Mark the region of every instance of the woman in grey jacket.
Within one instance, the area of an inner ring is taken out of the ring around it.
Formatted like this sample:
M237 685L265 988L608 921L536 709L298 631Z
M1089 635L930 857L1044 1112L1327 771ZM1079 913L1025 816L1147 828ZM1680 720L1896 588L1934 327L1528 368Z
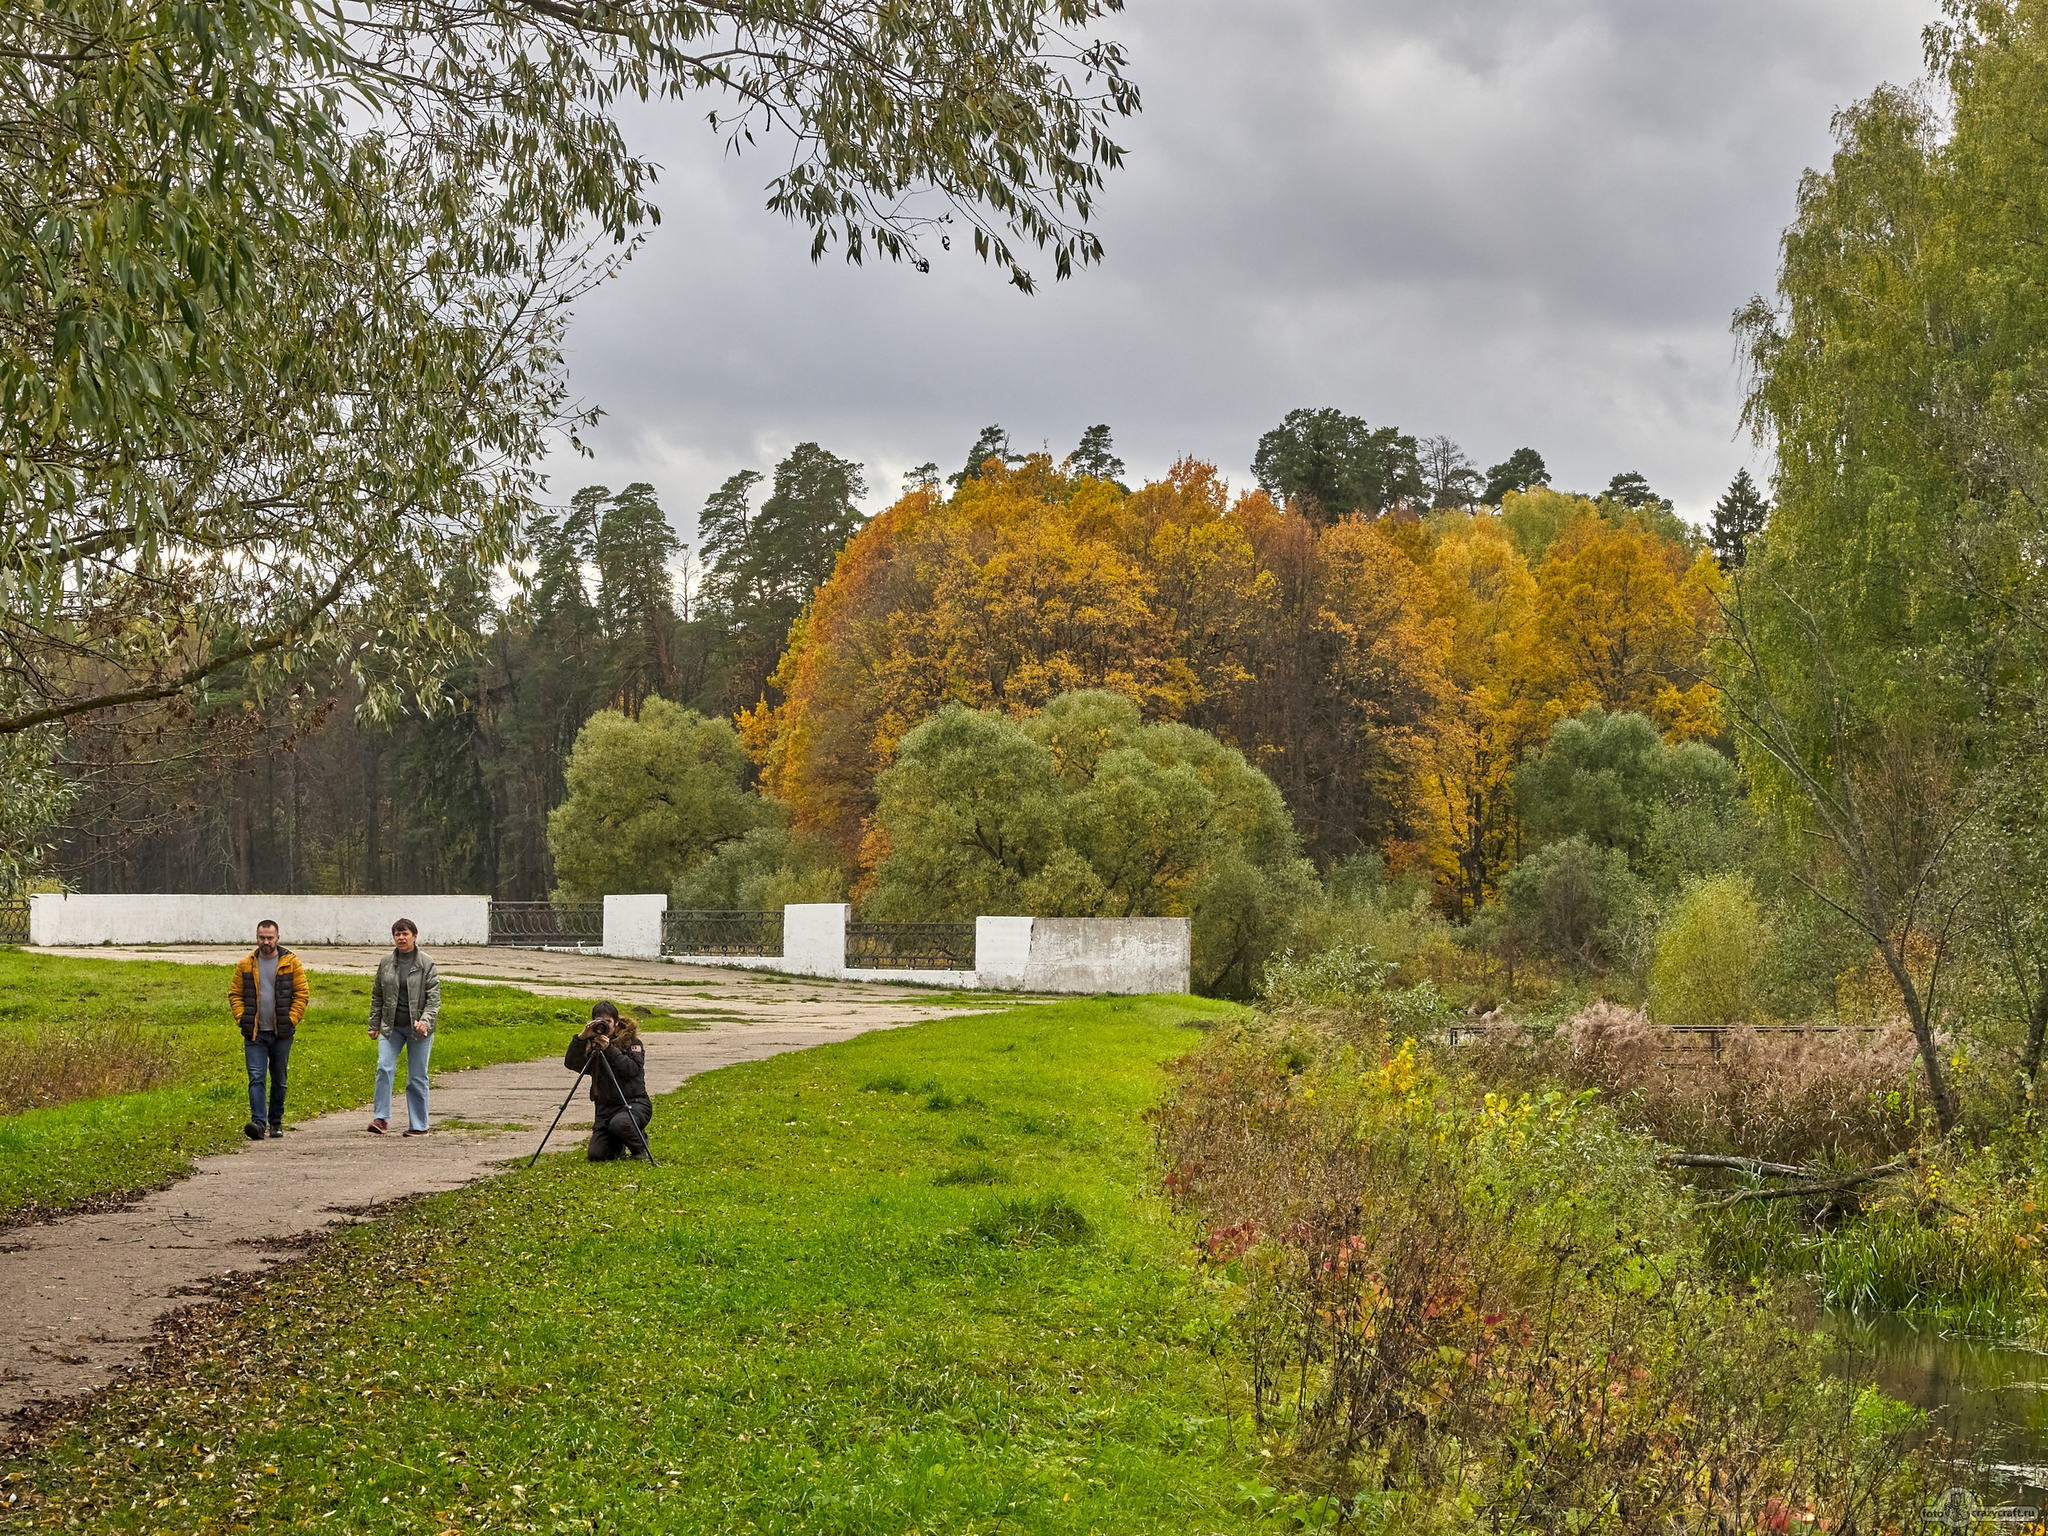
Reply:
M407 1137L427 1134L429 1126L429 1060L441 999L438 971L433 961L417 948L417 926L408 918L401 918L392 926L393 952L381 960L373 983L368 1032L378 1043L374 1117L367 1130L380 1135L387 1132L398 1056L402 1049L407 1057L406 1101L408 1113Z

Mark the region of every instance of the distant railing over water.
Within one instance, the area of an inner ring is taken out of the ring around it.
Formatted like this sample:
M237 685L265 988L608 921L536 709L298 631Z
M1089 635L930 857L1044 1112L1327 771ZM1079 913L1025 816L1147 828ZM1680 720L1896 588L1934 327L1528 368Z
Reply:
M1664 1055L1691 1056L1704 1051L1717 1064L1723 1059L1726 1038L1732 1030L1753 1026L1734 1025L1652 1025L1652 1030ZM1520 1028L1519 1024L1462 1020L1444 1025L1446 1043L1456 1046L1512 1034ZM1820 1024L1766 1024L1752 1027L1757 1035L1830 1035L1839 1033L1880 1034L1885 1026Z
M846 925L846 966L851 969L954 970L971 971L976 968L976 930L974 922L855 922Z
M30 908L27 898L0 900L0 944L24 945L28 943L30 931Z
M603 902L493 901L489 905L489 944L533 948L600 948L604 940Z
M680 909L663 912L662 954L717 957L780 957L784 952L784 916L782 910L758 910Z

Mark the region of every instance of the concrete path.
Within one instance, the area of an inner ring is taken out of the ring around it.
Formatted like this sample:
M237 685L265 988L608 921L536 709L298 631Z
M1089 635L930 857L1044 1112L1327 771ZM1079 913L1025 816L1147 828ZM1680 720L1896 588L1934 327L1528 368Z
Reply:
M292 1125L284 1138L197 1160L193 1176L120 1210L61 1219L0 1234L0 1433L43 1406L90 1393L136 1362L168 1317L196 1296L212 1294L236 1276L290 1261L295 1241L393 1199L461 1187L530 1152L573 1081L556 1058L436 1075L431 1093L435 1133L417 1138L367 1135L368 1106ZM663 1094L700 1072L962 1011L915 989L820 982L770 983L742 974L715 972L688 985L715 992L722 1014L699 1032L647 1034L649 1088ZM446 949L435 952L445 979L504 980L540 993L651 1002L683 1012L669 989L687 967L492 950L482 962ZM303 950L313 974L370 968L381 951ZM93 950L82 955L221 963L225 950ZM550 1148L575 1148L590 1123L588 1100L579 1097ZM656 1157L662 1154L660 1115L649 1130Z

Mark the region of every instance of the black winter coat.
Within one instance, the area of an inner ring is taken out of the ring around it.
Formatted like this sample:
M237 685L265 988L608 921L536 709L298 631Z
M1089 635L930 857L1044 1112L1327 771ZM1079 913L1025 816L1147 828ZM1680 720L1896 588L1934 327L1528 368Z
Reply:
M592 1043L580 1033L570 1041L563 1063L570 1070L581 1071L588 1059L590 1068L588 1075L590 1101L599 1108L619 1109L630 1103L650 1103L645 1081L644 1047L636 1040L630 1047L608 1046L601 1054L602 1060L588 1049ZM611 1073L605 1071L604 1062L609 1062Z

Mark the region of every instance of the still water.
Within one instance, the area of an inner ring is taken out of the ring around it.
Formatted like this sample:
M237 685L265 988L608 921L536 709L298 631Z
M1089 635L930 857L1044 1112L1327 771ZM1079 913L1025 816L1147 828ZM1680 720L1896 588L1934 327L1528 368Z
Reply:
M1935 1425L1934 1450L1955 1467L1955 1482L1987 1501L2009 1500L2048 1508L2048 1354L2035 1349L1944 1335L1934 1327L1895 1316L1866 1317L1835 1312L1825 1322L1840 1349L1837 1367L1849 1380L1873 1380L1890 1395L1930 1411Z

